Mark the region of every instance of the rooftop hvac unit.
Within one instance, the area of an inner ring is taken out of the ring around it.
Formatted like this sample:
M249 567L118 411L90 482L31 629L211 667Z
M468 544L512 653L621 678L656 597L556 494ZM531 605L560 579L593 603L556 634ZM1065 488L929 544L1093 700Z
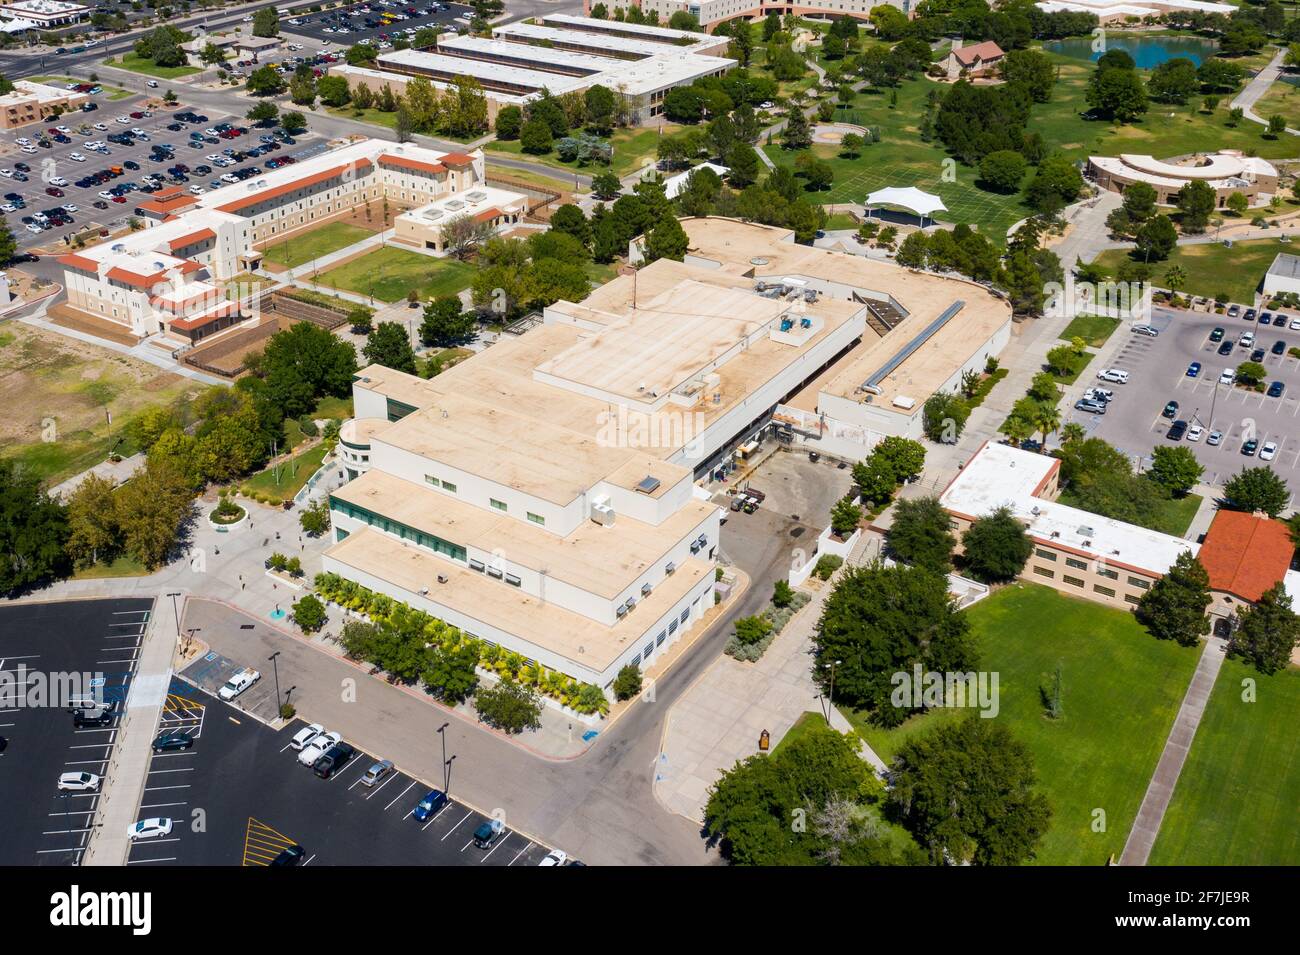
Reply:
M701 548L699 541L693 541L690 545L690 550L692 554L698 553Z
M521 578L512 574L506 574L504 579L506 583L517 588L521 586Z
M476 559L470 559L468 562L469 569L476 572L482 573L485 569L485 565L483 561Z
M625 604L620 604L616 609L616 616L621 618L627 614L628 609Z
M611 505L602 503L593 504L592 511L592 520L604 526L612 526L615 521L615 511Z
M652 591L652 585L648 582L643 584L641 591L643 596L648 596Z
M629 610L630 610L635 606L637 601L634 597L629 597L625 602L624 606Z
M675 570L675 562L669 562L665 567L665 575L672 575Z
M696 542L701 547L707 546L708 540L706 535L701 535Z
M497 567L488 567L486 570L487 575L496 579L501 579L503 576L503 571Z
M487 198L486 192L480 191L473 191L466 194L466 199L475 202L481 201Z
M443 574L438 574L436 579L439 584L446 584L448 581L448 577Z

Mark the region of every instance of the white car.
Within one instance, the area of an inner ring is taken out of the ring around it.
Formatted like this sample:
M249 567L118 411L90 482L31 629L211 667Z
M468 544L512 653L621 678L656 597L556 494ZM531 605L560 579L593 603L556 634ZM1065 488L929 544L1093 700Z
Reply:
M205 190L202 186L196 185L190 185L189 190L190 194L195 195L200 195L204 194Z
M79 211L79 207L75 204L71 203L65 203L62 208L69 213L75 213Z
M335 744L342 741L342 735L336 732L330 731L321 734L301 751L298 757L300 764L309 767L313 766L319 758Z
M1199 442L1204 433L1203 427L1199 425L1193 425L1188 430L1185 436L1186 440L1190 442Z
M114 193L105 190L98 193L98 197L107 200L111 201L114 197Z
M133 127L130 131L133 136L139 137L145 135L145 131L138 127Z
M246 16L242 18L242 22L248 23L253 21L253 16Z
M54 128L64 134L68 134L71 130L65 125L59 125Z
M6 168L0 168L0 176L7 178L12 178L13 174L13 170Z
M230 701L237 697L260 679L260 673L250 668L245 669L233 675L219 690L219 697L223 700Z
M71 152L68 157L71 161L78 162L86 162L86 157L79 152Z
M1278 448L1277 443L1269 441L1263 444L1259 452L1259 460L1264 461L1270 461L1275 458Z
M146 85L150 88L159 88L159 83L155 80L149 80Z
M44 231L42 227L34 223L26 224L26 230L34 234L38 234Z
M1097 372L1097 379L1114 383L1125 384L1129 381L1129 372L1120 369L1110 368L1106 368Z
M564 866L567 862L567 853L561 850L553 849L540 861L538 865L543 867L548 866Z
M1300 330L1300 317L1296 317L1291 319L1288 326L1290 330Z
M290 746L294 749L300 751L318 737L325 733L324 727L320 724L310 724L298 732L290 741Z
M49 181L51 185L60 187L68 185L66 178L59 176L54 176Z
M1229 368L1224 370L1220 375L1218 381L1219 384L1233 384L1236 378L1236 374L1234 370Z
M130 125L132 119L128 116L124 115L116 118L116 122L123 125Z
M1132 333L1149 337L1158 337L1159 331L1149 324L1136 324L1130 327Z
M59 791L98 791L102 777L88 772L66 772L60 775L57 786Z
M21 151L26 154L34 154L38 152L37 147L30 145L24 145L21 147Z
M25 137L19 137L14 141L20 146L27 146L31 144L31 140Z
M173 822L170 818L154 817L139 821L128 827L128 835L133 842L144 839L156 838L169 835L173 827Z
M229 183L235 183L239 181L238 177L230 173L226 173L220 177L221 181Z
M94 128L99 131L107 131L108 127L103 123L94 123Z

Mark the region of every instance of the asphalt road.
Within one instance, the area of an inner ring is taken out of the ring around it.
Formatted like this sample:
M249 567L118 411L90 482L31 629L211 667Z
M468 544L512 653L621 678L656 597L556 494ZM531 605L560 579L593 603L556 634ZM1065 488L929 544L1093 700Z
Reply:
M403 773L393 772L371 789L361 784L362 777L379 756L359 752L329 779L321 779L300 763L289 741L306 724L298 719L277 731L181 679L175 679L162 718L163 729L188 731L196 740L192 749L152 756L138 818L162 817L174 820L171 835L134 844L127 864L142 866L175 865L264 866L289 844L305 847L304 865L536 865L550 850L512 827L505 815L506 831L488 850L473 845L473 833L487 817L451 799L431 820L417 821L411 812L432 787Z
M30 674L38 674L37 680L54 674L86 674L106 701L123 701L135 670L143 627L154 602L148 599L120 599L8 605L0 608L0 672L6 692L0 703L0 734L7 742L0 756L0 804L3 808L3 823L0 827L0 865L76 865L82 857L99 797L96 792L59 793L55 784L64 772L87 772L103 777L117 738L116 719L106 727L75 729L66 700L38 696ZM25 666L29 680L25 691L9 692Z

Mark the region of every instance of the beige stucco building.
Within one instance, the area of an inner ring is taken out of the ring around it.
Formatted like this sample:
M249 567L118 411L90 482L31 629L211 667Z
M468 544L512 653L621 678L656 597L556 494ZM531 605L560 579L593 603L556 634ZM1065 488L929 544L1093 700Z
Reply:
M1178 193L1191 181L1199 180L1208 184L1216 193L1218 208L1225 208L1228 200L1234 193L1243 193L1252 207L1266 205L1278 188L1278 171L1270 162L1256 157L1247 156L1238 150L1223 150L1216 153L1174 161L1162 161L1148 155L1122 154L1117 157L1090 156L1086 174L1104 189L1122 193L1127 186L1137 182L1147 183L1157 192L1157 204L1171 206L1177 202Z
M81 108L90 98L88 94L65 89L55 86L20 80L14 82L14 90L0 97L0 128L12 129L47 120L58 114Z

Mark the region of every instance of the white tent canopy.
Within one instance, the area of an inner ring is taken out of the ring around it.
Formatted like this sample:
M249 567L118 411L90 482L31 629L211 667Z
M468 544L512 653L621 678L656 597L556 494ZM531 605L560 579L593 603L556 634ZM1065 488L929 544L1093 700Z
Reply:
M936 195L924 192L914 187L888 187L869 194L865 203L869 213L872 207L883 205L898 206L914 212L924 218L939 210L948 211L940 198Z
M24 32L29 30L40 29L40 25L35 21L19 18L6 21L0 21L0 32L9 33L13 33Z

